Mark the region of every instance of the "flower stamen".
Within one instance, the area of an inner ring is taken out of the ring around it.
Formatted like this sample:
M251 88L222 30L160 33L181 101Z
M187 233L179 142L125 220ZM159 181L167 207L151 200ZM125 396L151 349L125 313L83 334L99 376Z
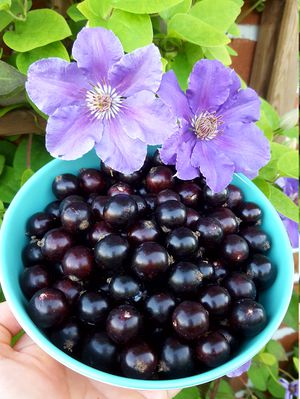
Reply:
M196 116L192 120L192 127L194 132L199 139L204 140L210 140L216 137L220 130L219 128L223 123L222 116L218 115L214 112L212 113L205 111Z
M93 116L98 119L110 119L115 117L119 111L122 106L121 104L123 99L116 91L116 90L107 84L103 84L97 83L91 90L87 91L86 96L86 103Z

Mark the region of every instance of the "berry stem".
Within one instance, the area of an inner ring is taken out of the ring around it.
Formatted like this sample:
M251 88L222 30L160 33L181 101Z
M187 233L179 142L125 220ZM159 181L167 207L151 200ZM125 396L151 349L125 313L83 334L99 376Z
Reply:
M32 143L33 135L31 134L29 134L28 142L27 146L26 161L26 168L29 169L30 169L31 165L31 153Z

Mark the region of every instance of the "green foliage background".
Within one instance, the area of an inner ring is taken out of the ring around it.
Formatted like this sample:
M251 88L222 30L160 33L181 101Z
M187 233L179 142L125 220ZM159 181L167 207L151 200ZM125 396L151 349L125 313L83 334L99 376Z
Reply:
M84 26L100 26L110 29L118 36L127 52L154 42L160 50L165 70L174 69L182 88L186 90L188 77L196 61L202 58L217 59L226 65L230 65L233 56L237 55L230 45L231 37L240 35L236 21L240 14L244 2L240 0L86 0L73 3L63 15L53 8L35 8L30 0L0 0L0 75L0 125L2 116L19 108L31 113L38 124L37 116L42 114L27 100L24 85L29 65L39 59L47 57L59 57L70 61L72 44L79 30ZM297 118L293 113L281 118L270 104L262 99L261 118L258 124L271 144L271 161L260 172L254 182L264 193L280 213L298 222L298 208L276 185L275 181L281 176L298 178L298 155L294 145L298 138ZM0 224L7 207L20 187L41 167L51 159L44 146L44 136L31 133L20 135L17 130L14 136L4 135L0 137ZM284 391L277 380L279 375L283 376L286 371L280 369L279 362L287 359L284 350L276 341L271 341L263 351L256 356L248 373L253 385L252 389L246 388L246 394L248 398L284 397ZM221 380L216 388L215 382L199 388L190 388L179 394L177 399L194 399L215 397L225 399L235 397L232 389L226 380ZM297 296L292 301L286 319L287 324L297 329ZM298 354L295 348L294 362L290 367L288 379L292 379L296 372L295 365ZM253 1L253 7L262 10L265 0ZM51 5L52 1L44 2Z

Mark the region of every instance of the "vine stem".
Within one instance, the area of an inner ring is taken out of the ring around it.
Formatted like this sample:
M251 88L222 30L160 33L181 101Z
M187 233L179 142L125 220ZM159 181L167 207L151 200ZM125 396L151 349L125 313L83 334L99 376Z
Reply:
M13 18L13 19L24 22L25 20L25 18L23 16L21 17L18 16L13 13L9 10L5 10L5 12Z
M240 377L238 378L241 383L242 383L246 390L248 394L248 396L249 394L251 398L252 396L252 392L245 382L243 381L244 380Z
M283 374L290 378L290 379L294 381L295 379L291 374L280 368L279 367L279 371Z
M220 378L216 380L214 384L213 388L210 394L210 399L215 399L216 395L218 391L219 386L221 382L221 379Z
M30 169L31 165L31 152L32 146L33 134L29 134L28 142L27 146L26 161L26 168L29 169Z
M262 2L263 1L259 0L257 2L246 11L244 12L246 13L241 14L239 18L238 18L236 22L239 23L245 19L253 10L255 10L256 7L262 3Z

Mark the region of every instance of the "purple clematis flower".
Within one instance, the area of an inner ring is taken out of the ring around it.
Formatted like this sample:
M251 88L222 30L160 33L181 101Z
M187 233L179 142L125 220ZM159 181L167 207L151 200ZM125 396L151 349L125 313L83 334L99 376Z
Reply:
M291 200L297 205L299 205L299 183L298 179L292 178L280 178L275 182ZM296 222L284 216L285 215L279 214L287 231L290 239L291 244L293 248L299 248L299 224Z
M298 398L299 396L299 382L298 380L290 382L283 378L280 378L279 380L280 384L284 387L285 391L285 395L284 399L293 399L294 397Z
M121 43L111 31L101 28L83 28L74 43L72 53L73 57L77 62L70 63L58 58L42 59L32 64L28 72L26 87L30 99L49 117L46 132L46 146L51 155L67 160L72 160L80 157L95 147L97 154L108 165L114 169L129 174L143 166L147 151L147 144L152 145L160 144L175 131L176 125L169 109L155 94L160 85L162 77L161 57L158 48L152 44L125 55Z
M239 377L243 374L248 371L251 365L252 361L253 360L250 360L243 365L237 369L227 374L227 377L232 378Z
M179 126L176 133L166 140L161 151L161 158L165 163L176 165L177 175L180 179L187 180L195 178L201 174L206 178L207 185L215 192L223 190L230 182L234 172L242 172L251 179L258 175L258 170L270 160L270 148L267 140L260 129L254 123L259 119L260 111L260 101L255 91L249 88L242 90L240 80L233 70L222 65L219 61L202 60L196 63L189 78L189 85L186 95L181 91L174 73L170 71L164 75L158 94L171 108L177 117Z

